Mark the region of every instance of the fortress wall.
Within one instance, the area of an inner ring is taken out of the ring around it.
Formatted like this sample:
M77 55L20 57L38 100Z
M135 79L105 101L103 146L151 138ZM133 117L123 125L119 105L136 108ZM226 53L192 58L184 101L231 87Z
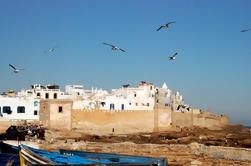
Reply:
M84 130L85 132L95 134L123 134L127 133L146 132L160 131L170 126L171 121L171 117L170 112L161 110L156 111L113 111L95 110L91 111L83 110L82 111L78 110L73 110L72 115L72 128Z
M225 116L219 116L204 114L197 114L193 115L193 125L196 126L210 128L214 128L221 127L228 124L228 118Z
M40 103L39 119L43 124L46 128L53 129L64 129L71 130L72 128L72 123L71 119L72 115L72 101L70 100L41 100ZM61 109L58 108L61 107Z
M192 127L193 125L193 113L191 112L172 112L171 116L172 120L172 124L173 126L188 127Z
M228 124L228 117L224 116L219 116L213 115L207 112L198 113L198 112L193 113L193 111L185 111L183 112L172 112L172 118L171 116L173 126L188 127L196 126L200 127L204 127L214 129L221 127Z

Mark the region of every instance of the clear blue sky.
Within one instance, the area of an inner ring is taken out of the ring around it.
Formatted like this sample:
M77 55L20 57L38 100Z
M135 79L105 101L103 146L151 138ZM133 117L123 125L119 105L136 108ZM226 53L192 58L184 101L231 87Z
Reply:
M106 89L117 88L126 83L136 85L139 81L144 80L152 82L160 87L165 81L170 89L179 91L184 96L186 103L198 108L210 109L215 113L220 113L229 115L231 122L251 125L251 109L250 105L251 93L251 64L251 31L242 34L240 30L251 27L251 0L165 0L161 1L155 0L70 0L28 0L24 1L12 0L0 0L0 55L1 59L0 72L0 92L10 89L18 90L29 87L33 83L40 83L44 84L57 83L63 90L65 84L82 84L86 87L97 86ZM106 46L102 45L102 42L114 43L126 50L127 52L113 52ZM14 74L7 65L11 63L26 70L19 74ZM169 29L156 32L158 26L170 21L176 21ZM54 46L60 46L54 56L44 54L44 50ZM168 60L168 55L178 51L177 61L172 62Z

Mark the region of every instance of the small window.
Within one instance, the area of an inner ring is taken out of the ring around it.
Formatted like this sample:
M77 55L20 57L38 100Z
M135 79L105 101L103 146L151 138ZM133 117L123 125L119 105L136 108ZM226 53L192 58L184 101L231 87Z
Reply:
M136 97L136 94L134 94L134 97Z
M131 102L128 104L131 105Z
M23 106L18 106L17 109L17 113L25 113L25 107Z
M167 103L165 103L165 106L168 107L170 105Z
M11 114L12 113L11 108L10 106L4 106L3 109L3 113Z
M38 105L38 101L34 101L34 107L37 107Z
M54 99L57 99L57 93L54 93L53 97L54 95Z
M148 108L150 105L148 102L147 104Z
M136 106L138 106L138 103L135 103Z
M40 97L42 95L39 93L37 93L37 97Z
M38 115L38 111L36 110L34 110L34 115Z
M111 104L110 105L110 110L114 110L115 106L113 103Z
M58 107L58 112L61 113L63 112L63 107L61 106Z
M49 99L49 93L46 93L45 96L46 99Z

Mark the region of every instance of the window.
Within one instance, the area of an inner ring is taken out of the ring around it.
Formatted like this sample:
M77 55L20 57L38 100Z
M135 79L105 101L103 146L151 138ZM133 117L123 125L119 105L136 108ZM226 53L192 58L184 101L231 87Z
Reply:
M148 108L150 105L148 102L147 104Z
M54 99L57 99L57 93L54 93Z
M39 93L37 93L37 97L40 97L42 95Z
M168 107L170 105L167 103L165 103L165 106Z
M38 111L36 110L34 110L34 115L38 115Z
M136 94L134 94L134 97L136 97Z
M121 104L121 110L124 110L125 109L124 104Z
M34 107L37 107L38 105L38 101L34 101Z
M11 114L12 113L11 108L10 106L4 106L3 109L3 113Z
M114 104L110 104L110 110L114 110L115 106Z
M1 112L1 106L0 108L0 117L2 117L3 116Z
M138 103L135 103L135 106L138 106Z
M46 93L45 96L46 99L49 99L49 93Z
M18 106L17 109L17 113L25 113L25 107L23 106Z
M58 112L61 113L63 112L63 107L61 106L58 107Z

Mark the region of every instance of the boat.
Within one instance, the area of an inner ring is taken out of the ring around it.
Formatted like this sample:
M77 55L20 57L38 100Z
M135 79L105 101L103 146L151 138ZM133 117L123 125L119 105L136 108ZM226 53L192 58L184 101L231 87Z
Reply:
M19 158L19 147L4 143L5 142L0 141L0 166L4 166L9 165L14 166L18 166L20 165Z
M159 158L149 157L139 156L127 155L112 153L101 153L91 152L81 151L67 150L61 149L59 150L60 154L61 154L69 156L80 156L84 158L99 160L108 160L112 162L113 164L122 165L135 165L142 164L147 165L166 166L166 159L164 158Z
M87 152L79 153L82 151L71 151L71 153L69 153L70 151L52 152L37 149L24 145L20 145L20 150L19 154L20 160L20 166L39 165L43 164L50 165L103 165L137 165L141 166L152 165L160 165L153 159L155 158L142 157L134 156L130 156L114 154L110 154L111 156L107 157L106 155L110 155L109 154L101 153L97 153ZM89 155L84 156L83 153L88 153ZM98 156L100 155L100 157L95 157L95 155Z
M114 154L98 153L78 151L74 151L60 150L57 152L51 152L43 150L36 149L25 145L20 145L20 150L19 154L20 158L20 166L41 165L43 164L50 165L103 165L101 166L108 165L106 166L113 165L125 165L123 166L136 165L141 166L152 165L165 166L166 164L164 159L158 159L154 158L137 156L133 156Z
M94 160L83 158L79 156L68 156L61 154L57 152L51 152L43 150L36 149L25 145L20 145L21 150L20 150L19 154L20 158L20 166L24 166L37 164L58 165L93 165L108 164L108 160Z

